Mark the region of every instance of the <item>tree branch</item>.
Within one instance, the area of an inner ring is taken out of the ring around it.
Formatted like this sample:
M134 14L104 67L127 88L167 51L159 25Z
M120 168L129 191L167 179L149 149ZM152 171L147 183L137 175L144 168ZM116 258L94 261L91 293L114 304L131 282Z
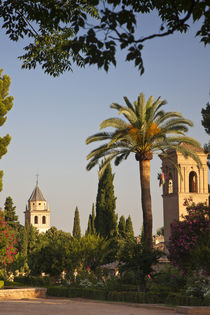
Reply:
M158 37L163 37L172 34L181 26L189 19L193 11L195 4L195 0L193 0L190 8L188 12L184 18L179 20L178 21L177 25L165 32L160 34L154 34L144 37L140 39L132 41L135 43L141 43L148 40ZM111 36L110 37L111 39L116 40L123 42L128 42L127 40L123 39L117 30L115 30L115 31L119 37L120 38L118 38Z

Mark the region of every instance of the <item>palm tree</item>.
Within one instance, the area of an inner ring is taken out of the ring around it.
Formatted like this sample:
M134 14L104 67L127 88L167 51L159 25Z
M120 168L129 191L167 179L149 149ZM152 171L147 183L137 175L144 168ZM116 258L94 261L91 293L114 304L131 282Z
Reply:
M200 148L200 144L196 140L185 135L188 130L188 126L194 126L190 120L184 118L180 112L165 112L162 108L167 102L158 98L155 102L152 95L146 103L142 92L132 106L128 99L124 96L126 107L113 102L110 107L117 110L119 114L123 114L127 121L117 118L109 118L101 123L100 129L110 127L114 128L114 131L104 132L97 133L87 138L86 143L88 144L97 141L109 141L93 150L86 158L90 161L87 166L87 170L91 169L102 159L103 161L99 172L99 176L103 173L107 165L114 159L115 165L119 165L120 162L128 158L130 153L134 153L135 157L139 164L141 189L141 196L143 216L143 221L145 246L152 248L152 213L150 187L150 161L153 157L154 152L166 157L168 156L167 151L170 149L174 149L182 153L185 157L189 156L195 160L200 167L200 161L197 155L192 149L196 147ZM176 165L179 172L178 165Z

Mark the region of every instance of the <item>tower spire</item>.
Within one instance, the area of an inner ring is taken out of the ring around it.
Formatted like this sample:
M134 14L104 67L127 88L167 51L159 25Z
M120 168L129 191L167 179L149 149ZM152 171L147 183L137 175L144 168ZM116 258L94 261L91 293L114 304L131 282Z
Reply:
M36 182L37 187L38 185L38 180L39 174L37 172L36 177L37 177Z

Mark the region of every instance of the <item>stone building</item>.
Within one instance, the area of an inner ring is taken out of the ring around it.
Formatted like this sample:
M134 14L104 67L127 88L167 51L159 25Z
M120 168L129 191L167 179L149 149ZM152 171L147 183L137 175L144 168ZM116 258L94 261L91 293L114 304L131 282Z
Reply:
M170 235L170 227L171 223L175 220L182 220L182 215L186 215L186 208L183 204L185 198L191 198L195 203L204 202L209 203L208 182L208 178L207 155L202 149L196 149L196 152L200 158L202 166L198 169L196 162L190 157L186 158L180 153L174 150L169 151L169 155L170 159L166 158L160 155L162 162L162 170L165 176L165 183L163 186L163 203L164 225L164 238L166 243L168 242ZM174 164L170 160L174 161L174 162L179 165L182 175L182 179Z
M32 225L37 228L40 233L42 232L46 232L50 227L50 213L49 204L47 204L46 200L43 195L38 185L38 180L36 184L36 185L28 201L28 204L26 205L26 209L24 213L25 215L25 222L27 221L29 225Z

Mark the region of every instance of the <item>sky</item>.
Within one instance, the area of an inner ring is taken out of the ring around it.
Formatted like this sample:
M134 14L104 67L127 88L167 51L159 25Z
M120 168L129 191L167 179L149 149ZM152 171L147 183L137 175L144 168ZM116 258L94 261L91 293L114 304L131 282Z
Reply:
M89 214L96 199L98 183L97 167L88 172L86 168L86 156L97 144L86 145L85 141L87 137L99 131L99 124L104 120L111 117L116 117L117 112L109 107L113 101L124 105L123 96L127 96L130 101L136 100L141 91L145 94L146 99L152 95L167 100L166 111L180 111L185 118L191 119L194 123L194 127L189 130L188 135L197 139L202 145L208 142L209 138L201 124L201 110L209 100L210 82L210 47L205 47L195 35L198 26L193 24L187 34L175 34L171 36L147 42L143 50L145 72L141 77L133 64L124 62L126 56L118 52L117 59L117 67L112 67L108 73L94 66L81 69L74 67L74 72L68 72L56 78L50 77L39 67L34 70L21 70L21 62L16 58L23 54L24 40L16 43L10 41L1 28L0 37L0 66L11 78L10 95L14 96L14 106L7 116L7 121L4 126L0 128L0 137L9 132L12 138L7 154L3 156L0 162L0 169L4 170L3 185L3 190L0 194L0 206L3 207L7 195L12 197L20 222L24 225L24 213L27 202L36 184L36 174L39 174L39 187L50 206L51 214L51 225L68 232L72 232L75 207L79 209L82 233L86 231ZM116 206L117 217L131 215L133 223L135 234L139 234L142 226L142 216L139 171L134 155L130 155L129 159L123 162L116 168L113 164L115 195L117 197ZM161 165L159 158L155 156L151 163L151 186L154 232L163 225L162 190L159 186L157 178ZM149 33L157 22L154 16L143 17L141 31Z

